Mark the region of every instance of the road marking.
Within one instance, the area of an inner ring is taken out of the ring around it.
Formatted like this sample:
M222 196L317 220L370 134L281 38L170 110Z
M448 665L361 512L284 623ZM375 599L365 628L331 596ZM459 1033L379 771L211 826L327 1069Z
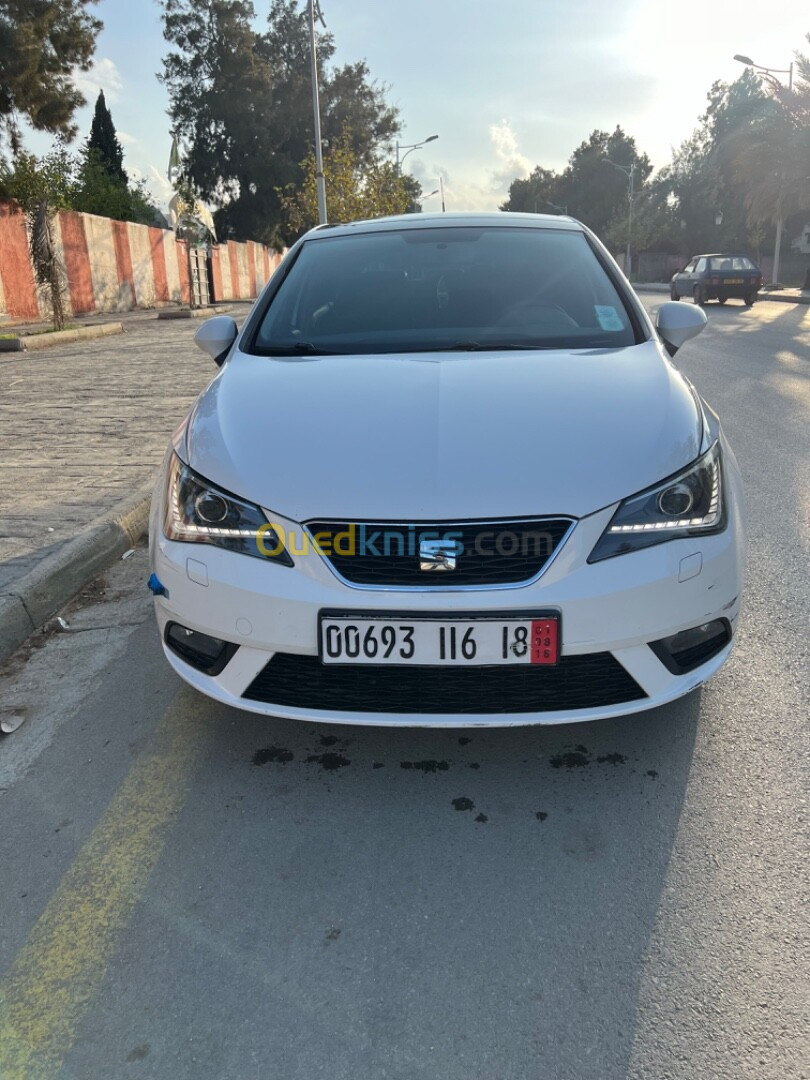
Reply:
M0 985L0 1077L4 1080L47 1080L56 1074L72 1045L80 1023L101 984L110 959L159 858L172 822L184 803L190 778L205 744L204 729L190 692L181 691L163 718L155 750L135 763L67 872Z

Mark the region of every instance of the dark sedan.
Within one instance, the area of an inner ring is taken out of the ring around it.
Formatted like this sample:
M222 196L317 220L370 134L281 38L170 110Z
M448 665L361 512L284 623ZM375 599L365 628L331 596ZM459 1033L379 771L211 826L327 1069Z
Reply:
M742 299L746 306L751 306L757 298L757 294L762 284L762 274L760 269L747 255L733 254L708 254L694 257L683 270L675 274L671 280L670 293L672 301L690 297L701 306L708 300L716 299L722 305L730 298Z

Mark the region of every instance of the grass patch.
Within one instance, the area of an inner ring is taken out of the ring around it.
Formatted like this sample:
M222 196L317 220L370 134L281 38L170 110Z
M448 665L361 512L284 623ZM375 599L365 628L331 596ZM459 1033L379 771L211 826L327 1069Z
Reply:
M52 333L59 332L63 330L71 330L80 328L79 324L67 323L64 327L58 328L52 326L28 332L22 336L35 336Z

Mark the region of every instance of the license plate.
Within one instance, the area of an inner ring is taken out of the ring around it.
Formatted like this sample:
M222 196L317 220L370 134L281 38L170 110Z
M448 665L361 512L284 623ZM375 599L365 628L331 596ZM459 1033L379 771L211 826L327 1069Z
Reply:
M720 284L734 285L743 284L745 279L735 278L730 279L724 279Z
M557 664L559 651L559 614L515 617L432 617L359 615L322 613L320 617L320 658L324 664L363 664L427 666L542 665Z

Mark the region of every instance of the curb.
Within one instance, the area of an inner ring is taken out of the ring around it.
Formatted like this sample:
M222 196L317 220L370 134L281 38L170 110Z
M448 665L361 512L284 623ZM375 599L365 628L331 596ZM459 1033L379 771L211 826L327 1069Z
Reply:
M9 584L0 595L0 663L4 662L35 630L39 628L87 584L140 539L147 530L152 490L155 482L154 478L139 487L133 494L93 521L86 531L66 542L55 552L46 556L18 580Z
M766 293L759 295L758 302L765 300L772 302L778 302L799 305L810 306L810 294L795 297L777 294L770 294Z
M194 319L205 319L220 314L228 313L231 309L228 307L216 307L211 306L203 308L166 309L158 311L157 318L161 320Z
M35 351L65 343L119 334L125 332L122 322L110 322L85 327L48 333L43 333L24 335L14 338L0 340L0 351Z

